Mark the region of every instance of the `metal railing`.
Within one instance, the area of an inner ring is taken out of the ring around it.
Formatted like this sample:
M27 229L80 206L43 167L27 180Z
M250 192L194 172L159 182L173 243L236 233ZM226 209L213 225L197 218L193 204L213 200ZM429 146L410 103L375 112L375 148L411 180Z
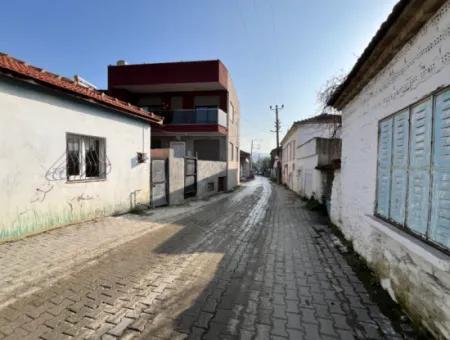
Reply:
M189 110L190 109L174 110L152 110L154 113L164 117L164 124L168 125L195 124L204 124L219 125L227 127L227 113L217 108L200 108Z

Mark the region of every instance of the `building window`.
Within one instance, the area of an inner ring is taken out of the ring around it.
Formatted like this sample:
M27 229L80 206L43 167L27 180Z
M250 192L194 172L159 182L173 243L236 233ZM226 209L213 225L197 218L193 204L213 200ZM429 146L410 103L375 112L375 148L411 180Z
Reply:
M418 103L380 121L379 126L379 131L376 214L381 217L421 238L446 250L450 250L450 90L447 90Z
M230 153L229 158L232 162L234 159L234 147L232 143L230 141L229 145L230 143Z
M292 159L295 160L296 148L296 142L294 139L293 144L293 148L292 146L293 151L292 152L293 154Z
M239 161L239 151L237 145L235 148L235 153L236 161Z
M66 175L68 181L91 180L102 179L106 178L107 161L106 154L106 142L104 138L86 136L71 134L66 134Z

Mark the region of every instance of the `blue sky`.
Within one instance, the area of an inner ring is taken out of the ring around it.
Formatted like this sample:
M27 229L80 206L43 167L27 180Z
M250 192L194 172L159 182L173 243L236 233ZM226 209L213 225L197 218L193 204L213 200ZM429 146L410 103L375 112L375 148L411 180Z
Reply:
M285 104L285 109L281 111L282 135L286 132L292 122L319 113L317 92L330 77L339 73L349 71L380 25L390 12L396 0L217 0L136 0L130 1L108 0L62 0L17 0L4 2L0 14L0 50L32 64L69 77L78 74L101 88L106 88L106 67L121 58L133 63L204 59L221 59L230 71L238 91L241 107L241 148L249 150L250 140L255 139L262 152L266 152L275 146L275 136L272 132L274 116L268 105Z

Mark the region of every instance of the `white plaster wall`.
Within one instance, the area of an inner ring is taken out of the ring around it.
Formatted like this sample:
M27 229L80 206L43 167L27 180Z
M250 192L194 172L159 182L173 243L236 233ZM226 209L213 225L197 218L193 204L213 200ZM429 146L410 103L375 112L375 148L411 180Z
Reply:
M375 200L378 121L383 118L415 102L439 88L450 85L450 6L448 1L441 9L377 76L343 110L342 153L342 230L348 239L352 239L355 248L379 274L383 284L398 301L408 310L411 315L429 328L434 334L450 338L450 272L449 268L450 258L440 252L436 256L434 250L419 240L410 242L403 233L391 233L385 224L373 219ZM439 258L443 256L445 265L440 266Z
M321 175L319 171L315 170L316 164L311 163L311 160L306 158L316 153L315 142L312 140L317 137L327 138L331 138L335 132L336 128L336 124L332 123L325 123L318 124L312 123L308 123L297 126L296 130L285 140L283 140L282 146L283 150L282 157L282 173L283 183L287 185L293 191L310 198L314 195L315 199L321 199L322 186ZM292 157L289 153L289 145L295 145L295 150ZM305 176L309 177L310 173L313 183L305 183ZM287 164L287 171L285 170Z
M297 152L296 148L298 141L298 136L297 132L299 128L298 128L287 138L282 140L282 183L286 185L290 189L296 191L295 189L297 185L296 182L296 169L295 162L296 152Z
M296 190L301 196L309 199L313 198L322 203L322 196L323 188L322 175L321 171L317 170L316 167L318 165L320 156L317 152L317 139L313 138L300 146L297 150L298 157L296 158L297 168L301 172L296 174L297 181Z
M314 123L302 124L297 131L297 147L299 147L313 138L318 137L327 138L331 138L335 132L337 128L336 124L332 123L324 123L318 124Z
M120 113L92 104L83 102L73 97L40 87L0 77L0 114L1 118L0 131L0 217L0 240L17 238L27 234L34 233L57 226L105 215L126 211L138 204L148 204L150 200L150 167L149 162L137 164L136 152L150 153L150 126L145 122L130 118ZM65 173L66 132L106 138L106 152L112 168L105 180L81 183L67 183Z

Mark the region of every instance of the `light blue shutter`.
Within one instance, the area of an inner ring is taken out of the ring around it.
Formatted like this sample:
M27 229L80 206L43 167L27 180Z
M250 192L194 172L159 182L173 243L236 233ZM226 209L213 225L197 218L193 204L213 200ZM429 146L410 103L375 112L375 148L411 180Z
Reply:
M434 126L433 188L432 189L432 210L431 223L429 236L433 241L450 248L450 91L447 91L436 97L435 109Z
M412 108L411 115L410 158L409 180L408 199L407 226L415 232L425 235L427 230L429 216L430 200L430 176L432 121L432 100L430 99L417 105Z
M389 217L390 195L392 150L392 133L393 119L389 118L381 122L379 126L379 140L377 182L377 213L382 216L387 218Z
M393 125L392 172L391 194L390 207L390 218L396 222L403 225L405 222L406 198L407 188L407 177L408 155L409 129L409 110L405 110L395 115Z

